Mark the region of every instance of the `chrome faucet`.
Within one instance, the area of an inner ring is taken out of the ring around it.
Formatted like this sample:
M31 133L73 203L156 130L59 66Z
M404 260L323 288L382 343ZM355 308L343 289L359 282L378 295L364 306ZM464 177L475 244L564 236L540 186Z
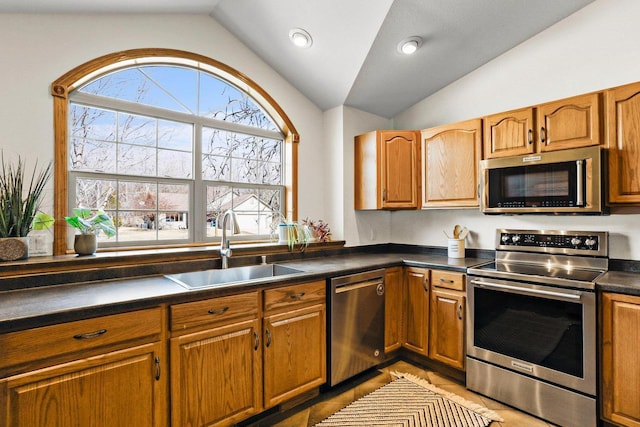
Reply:
M230 247L230 243L227 238L227 234L228 221L231 220L232 230L232 234L236 234L240 232L235 213L230 209L223 214L222 219L222 235L220 248L220 252L222 263L222 269L228 268L228 258L232 256L232 251Z

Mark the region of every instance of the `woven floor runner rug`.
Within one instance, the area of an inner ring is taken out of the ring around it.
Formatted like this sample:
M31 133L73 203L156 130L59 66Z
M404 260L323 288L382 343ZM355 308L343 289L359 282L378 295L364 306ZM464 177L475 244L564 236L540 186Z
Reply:
M352 403L316 425L318 427L338 426L342 427L359 426L448 427L488 427L492 421L504 421L496 413L482 406L466 400L452 393L439 389L421 378L408 374L393 372L397 379Z

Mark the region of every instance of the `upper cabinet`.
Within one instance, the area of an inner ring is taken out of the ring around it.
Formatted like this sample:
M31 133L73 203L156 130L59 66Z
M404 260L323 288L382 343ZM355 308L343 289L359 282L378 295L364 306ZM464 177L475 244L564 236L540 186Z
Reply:
M492 115L485 118L484 129L484 150L485 158L493 158L527 154L582 147L602 144L602 95L598 93L592 93L547 103L534 107L521 109Z
M420 205L419 177L420 147L419 131L377 130L355 137L355 164L354 189L355 201L354 206L356 210L375 209L417 209Z
M606 112L607 116L607 140L609 171L609 202L613 204L640 204L640 158L640 82L612 89L606 92L607 104Z
M484 159L529 154L535 152L534 129L534 116L532 108L527 108L491 115L484 119Z
M422 206L426 208L433 207L475 207L479 206L477 193L478 185L478 167L482 154L482 122L479 118L458 123L431 128L422 131Z

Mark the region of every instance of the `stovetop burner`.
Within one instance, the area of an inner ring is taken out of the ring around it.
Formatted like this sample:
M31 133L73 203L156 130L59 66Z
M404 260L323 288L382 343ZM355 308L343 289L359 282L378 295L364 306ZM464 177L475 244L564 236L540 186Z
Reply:
M608 269L608 232L551 231L547 230L508 230L498 229L496 233L496 257L495 262L469 269L468 273L474 275L540 283L557 286L585 289L595 289L595 280Z

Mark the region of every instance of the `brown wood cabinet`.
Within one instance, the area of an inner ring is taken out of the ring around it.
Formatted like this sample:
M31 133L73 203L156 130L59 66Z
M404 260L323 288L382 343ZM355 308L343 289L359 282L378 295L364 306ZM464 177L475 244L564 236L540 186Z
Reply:
M458 369L464 369L465 353L464 341L465 323L465 277L464 273L435 270L431 270L431 293L429 345L429 358L436 360Z
M602 93L590 93L536 106L538 132L539 150L542 152L590 146L603 144L602 107Z
M482 158L482 122L479 118L463 122L426 129L422 131L422 204L423 208L436 207L479 207L478 190L478 168L479 162Z
M265 314L263 327L264 369L264 398L265 408L269 408L319 386L326 382L326 282L323 280L264 291L264 306Z
M535 152L534 119L534 112L532 108L525 108L517 110L495 114L484 118L484 159L529 154Z
M262 408L262 353L260 343L261 329L258 315L259 295L257 291L242 294L174 305L170 307L171 319L171 329L174 334L170 341L171 369L171 411L172 425L191 426L219 426L232 424L260 412Z
M607 136L609 175L609 203L614 204L623 204L636 205L640 204L640 82L612 89L606 92Z
M393 267L386 269L385 274L385 353L391 352L401 347L403 340L402 330L403 330L402 314L403 316L404 272L402 267Z
M603 144L602 93L590 93L530 107L488 116L484 120L484 154L486 159L582 147Z
M419 177L420 149L419 131L379 130L356 136L354 142L354 163L354 209L359 210L392 209L417 209L420 205Z
M640 297L608 293L603 293L601 303L602 336L601 385L602 418L619 426L640 427L640 363L638 363L638 354L640 354Z
M0 407L8 409L0 412L0 427L14 426L37 427L68 425L114 426L123 425L167 426L167 404L167 393L165 345L159 340L163 317L160 308L151 309L61 324L1 335L0 340L5 377L0 380ZM21 351L21 346L30 347L30 351Z
M406 267L405 272L405 292L404 341L403 346L412 351L428 357L429 312L429 269L410 267Z

